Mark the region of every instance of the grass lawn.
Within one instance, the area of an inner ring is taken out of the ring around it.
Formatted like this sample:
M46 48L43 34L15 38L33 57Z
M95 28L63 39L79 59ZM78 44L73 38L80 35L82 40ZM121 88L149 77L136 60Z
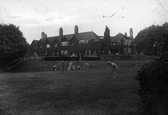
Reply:
M137 70L140 68L140 64L135 63L130 66L125 66L125 63L119 62L119 67L117 73L117 78L113 78L110 72L110 68L106 67L98 68L99 69L93 68L88 70L74 71L67 71L62 74L57 71L38 72L20 73L0 73L0 114L5 115L131 115L139 115L140 113L139 109L141 105L139 98L137 94L138 90L138 83L135 79L135 75L137 74ZM98 62L92 64L100 65Z

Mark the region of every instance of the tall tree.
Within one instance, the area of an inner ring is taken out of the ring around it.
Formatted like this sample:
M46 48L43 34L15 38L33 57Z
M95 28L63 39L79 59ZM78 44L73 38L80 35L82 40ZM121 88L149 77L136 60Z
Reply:
M137 35L134 41L135 41L137 48L138 53L142 53L146 55L158 55L158 50L159 52L158 48L160 47L158 47L161 42L162 41L164 37L163 34L164 36L164 31L168 29L168 23L166 23L161 26L155 26L153 25L140 31Z
M110 29L106 26L104 34L103 45L103 49L107 54L110 49L110 42L111 44L110 35Z
M12 24L8 25L4 24L0 24L0 59L7 62L15 60L15 59L23 57L26 53L28 45L28 44L26 40L23 36L22 32L19 29L19 27L16 27L16 26Z

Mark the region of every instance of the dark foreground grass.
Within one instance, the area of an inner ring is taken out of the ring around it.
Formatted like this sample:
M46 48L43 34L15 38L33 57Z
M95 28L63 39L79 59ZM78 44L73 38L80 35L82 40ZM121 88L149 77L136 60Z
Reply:
M59 72L46 72L24 73L6 73L0 74L0 114L9 115L131 115L139 115L140 113L139 109L141 105L139 98L137 94L138 90L138 84L134 77L136 73L140 66L120 66L117 72L117 79L112 78L110 71L108 68L100 70L101 69L96 69L77 71L67 71L62 74Z

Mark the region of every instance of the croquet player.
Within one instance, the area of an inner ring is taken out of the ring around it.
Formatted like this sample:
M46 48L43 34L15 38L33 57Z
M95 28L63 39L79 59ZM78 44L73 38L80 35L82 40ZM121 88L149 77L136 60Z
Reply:
M113 78L116 78L115 73L116 73L116 69L119 67L114 63L112 62L108 62L108 63L111 67L112 70L111 71L112 75L113 73Z
M68 67L67 70L72 70L72 64L74 63L70 62Z
M89 66L89 65L86 61L85 63L85 70L88 70Z
M57 66L55 64L53 67L54 72L55 71L57 70Z
M61 61L61 71L63 74L65 67L65 62L63 61Z

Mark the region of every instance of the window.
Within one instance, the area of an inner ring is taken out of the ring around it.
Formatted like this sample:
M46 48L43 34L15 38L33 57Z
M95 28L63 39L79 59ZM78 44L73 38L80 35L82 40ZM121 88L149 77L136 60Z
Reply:
M123 45L127 45L130 46L131 44L131 40L125 40L124 42L123 40Z
M61 54L68 54L68 50L61 50Z
M88 40L81 40L80 39L79 44L87 44L88 42Z
M115 43L111 43L114 45L118 45L118 43L116 41Z
M64 46L69 46L69 43L67 42L61 42L61 45Z
M57 44L55 44L54 47L57 47Z
M127 45L127 42L125 41L123 41L123 45Z
M131 45L131 40L127 40L127 44L128 46Z
M65 49L64 54L68 54L68 50L66 50Z
M128 53L131 53L131 48L128 48Z
M61 50L61 54L64 54L64 50Z
M50 48L50 44L46 44L46 48Z
M42 48L42 46L39 47Z

